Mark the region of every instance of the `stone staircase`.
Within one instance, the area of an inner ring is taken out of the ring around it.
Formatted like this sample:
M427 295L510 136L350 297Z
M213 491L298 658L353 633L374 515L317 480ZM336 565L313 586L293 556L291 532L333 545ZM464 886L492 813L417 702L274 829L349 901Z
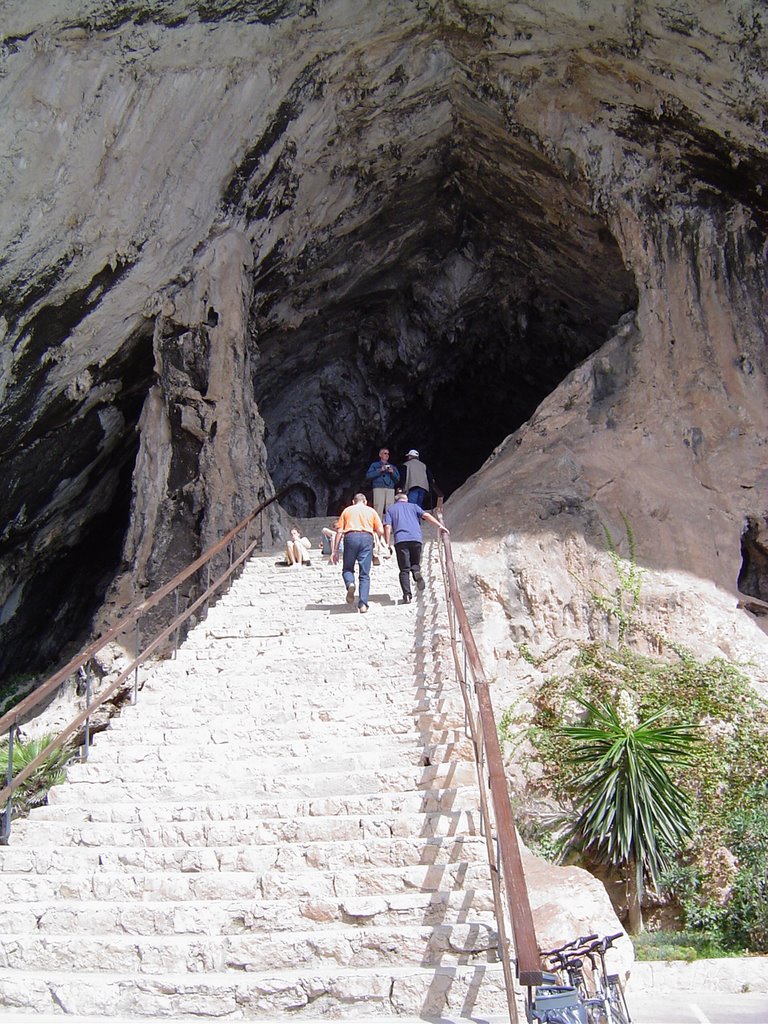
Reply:
M0 848L0 1006L4 1014L66 1014L118 1019L208 1017L241 1019L410 1017L459 1019L506 1011L484 842L480 835L475 769L464 729L463 705L453 678L436 545L425 544L426 591L400 606L395 559L373 570L370 614L362 617L346 602L340 571L316 554L310 567L278 567L273 554L252 559L232 588L191 632L175 659L159 663L146 675L137 706L129 705L95 741L88 763L71 765L66 783L51 790L48 804L14 826L10 847Z

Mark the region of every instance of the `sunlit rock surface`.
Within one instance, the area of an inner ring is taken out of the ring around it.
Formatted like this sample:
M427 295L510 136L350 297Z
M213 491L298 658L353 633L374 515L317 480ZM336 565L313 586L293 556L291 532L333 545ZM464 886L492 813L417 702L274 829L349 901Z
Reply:
M602 523L619 535L626 514L649 577L643 590L659 623L732 653L762 651L758 612L736 605L739 576L760 610L766 525L766 41L764 4L620 3L595 0L526 3L426 0L101 3L4 1L0 75L0 456L4 485L0 498L0 672L19 672L55 661L65 640L83 633L109 590L111 610L167 578L278 485L298 483L285 504L302 516L334 511L361 485L365 467L385 440L399 457L415 444L449 492L501 448L446 506L466 578L477 579L468 599L487 653L508 658L517 642L597 628L575 573L589 579L596 558L606 564ZM750 528L752 567L743 569L741 535Z

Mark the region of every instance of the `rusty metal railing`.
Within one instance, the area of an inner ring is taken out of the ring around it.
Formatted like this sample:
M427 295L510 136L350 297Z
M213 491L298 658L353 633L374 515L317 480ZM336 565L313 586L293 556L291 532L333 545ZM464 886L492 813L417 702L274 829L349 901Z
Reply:
M466 716L476 756L482 820L491 873L501 958L511 1021L517 1021L518 1016L507 929L507 920L511 925L517 981L522 988L542 983L542 968L515 824L511 808L495 718L488 685L459 591L449 536L440 533L440 553L447 601L451 643L455 668L465 705ZM442 521L442 501L438 501L437 515Z
M0 824L0 845L8 845L11 828L13 794L24 781L31 776L50 754L59 749L84 727L83 760L87 759L91 738L90 720L93 712L108 700L133 674L133 701L138 697L138 668L173 635L177 647L180 627L218 591L255 549L263 545L263 511L281 498L293 485L289 485L262 503L210 548L151 596L133 605L113 627L81 651L64 666L0 718L0 736L8 735L8 760L5 785L0 791ZM91 695L89 681L86 690L86 706L72 721L67 724L35 758L14 776L13 769L13 749L23 721L66 680L85 667L97 653L118 636L124 633L134 626L136 655L127 667L103 690L95 696ZM142 616L174 591L176 599L174 618L142 650L140 624ZM207 568L205 589L191 604L179 611L179 587L203 568ZM211 566L214 559L226 551L228 566L211 582ZM259 527L255 539L250 539L251 526L257 518ZM242 542L242 549L238 556L235 549L237 539Z

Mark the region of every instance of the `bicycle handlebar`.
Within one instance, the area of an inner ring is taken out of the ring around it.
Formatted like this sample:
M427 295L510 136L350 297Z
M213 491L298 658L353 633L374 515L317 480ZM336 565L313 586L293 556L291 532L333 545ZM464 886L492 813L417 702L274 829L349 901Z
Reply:
M600 951L603 953L607 951L617 939L623 936L623 932L605 936L597 941L591 943L589 949L592 951Z
M541 956L549 958L557 956L567 950L576 949L599 938L596 932L573 940L560 947L555 948L548 951L540 951ZM619 935L624 934L619 932ZM615 938L619 936L612 936Z
M594 956L598 955L602 958L617 939L623 936L624 932L620 932L600 938L596 933L580 937L560 947L547 951L540 950L540 954L543 959L553 964L558 970L567 969L571 966L581 968L581 962L577 957L587 957L595 970L596 965Z

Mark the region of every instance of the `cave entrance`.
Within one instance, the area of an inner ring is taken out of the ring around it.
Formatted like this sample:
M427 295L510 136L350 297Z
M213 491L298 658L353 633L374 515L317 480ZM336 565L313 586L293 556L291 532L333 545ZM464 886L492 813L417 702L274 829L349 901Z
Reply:
M748 516L741 538L742 564L738 579L738 588L741 593L758 600L742 603L745 608L760 619L768 619L768 516Z
M528 419L540 403L574 367L603 344L622 315L637 306L637 289L606 222L593 211L590 197L582 185L571 183L532 144L500 134L491 140L477 127L465 130L461 146L449 145L428 175L403 182L348 234L309 245L312 253L270 272L269 291L262 289L251 320L259 351L253 387L266 427L269 468L277 487L301 482L283 504L292 515L335 515L364 484L365 470L383 444L392 449L392 461L401 465L409 448L417 448L446 496L477 470L496 445Z

